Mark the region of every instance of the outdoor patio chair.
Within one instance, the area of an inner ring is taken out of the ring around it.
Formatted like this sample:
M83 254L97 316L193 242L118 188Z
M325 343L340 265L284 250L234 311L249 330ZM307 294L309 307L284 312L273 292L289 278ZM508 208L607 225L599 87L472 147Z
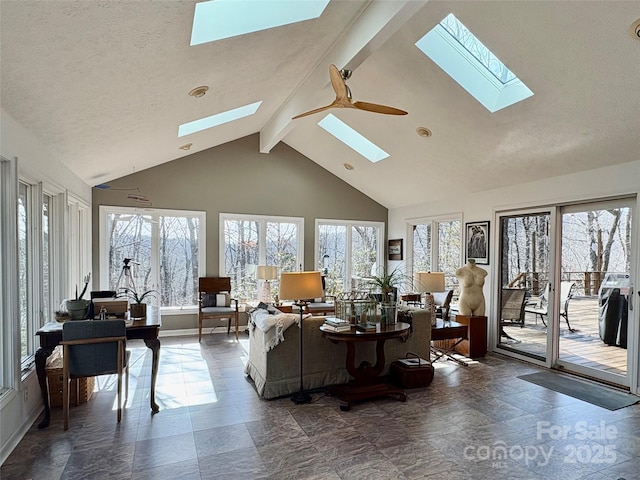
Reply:
M560 285L560 315L565 319L569 331L574 333L575 329L570 326L568 315L568 306L575 286L575 282L567 281L563 281ZM544 325L547 325L544 317L546 317L548 313L548 301L550 293L550 284L548 284L540 298L538 303L525 306L524 311L540 317Z

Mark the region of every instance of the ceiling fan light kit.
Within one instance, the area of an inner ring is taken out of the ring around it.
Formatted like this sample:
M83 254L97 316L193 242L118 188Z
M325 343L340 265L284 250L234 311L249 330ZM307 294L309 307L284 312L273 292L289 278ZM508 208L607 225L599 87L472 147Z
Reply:
M346 79L350 78L352 71L347 69L338 70L336 66L332 64L329 69L331 83L336 96L335 100L331 104L297 115L291 119L296 119L324 111L333 108L352 108L377 113L392 115L405 115L409 112L396 108L378 104L357 101L353 101L350 89L346 84Z

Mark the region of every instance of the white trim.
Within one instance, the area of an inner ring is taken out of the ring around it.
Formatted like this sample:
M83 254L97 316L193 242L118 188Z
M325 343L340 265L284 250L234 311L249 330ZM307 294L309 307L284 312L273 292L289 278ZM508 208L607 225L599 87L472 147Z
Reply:
M0 290L3 300L0 306L0 340L2 348L2 370L0 374L0 385L15 390L19 384L20 374L20 338L18 322L15 320L19 318L18 303L18 265L17 230L18 158L8 159L0 156ZM3 402L7 400L7 393L3 396Z

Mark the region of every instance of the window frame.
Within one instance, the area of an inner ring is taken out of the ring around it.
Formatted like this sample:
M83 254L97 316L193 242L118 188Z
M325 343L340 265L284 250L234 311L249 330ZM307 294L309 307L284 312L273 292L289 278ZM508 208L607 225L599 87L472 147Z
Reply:
M258 257L258 265L266 265L267 252L266 237L267 232L266 225L269 223L289 223L296 224L298 229L297 238L296 265L304 266L304 227L305 221L304 217L296 217L271 215L221 213L219 215L219 276L226 276L225 265L226 267L226 256L225 240L226 236L225 227L225 222L229 221L258 222L259 226ZM278 284L279 279L273 283Z
M157 287L161 280L159 264L160 238L158 224L158 217L164 216L171 217L197 217L199 224L198 253L198 276L205 276L206 266L206 211L200 211L168 209L99 205L99 254L100 274L99 285L102 290L109 289L109 267L108 260L109 244L107 223L109 214L123 214L152 216L152 229L151 246L152 264L154 261L157 265L150 270L154 279L151 283ZM164 315L191 313L198 313L198 304L187 305L160 306L160 311Z
M423 217L407 220L407 270L412 279L415 277L414 264L414 227L417 225L430 224L431 228L431 244L430 263L431 267L430 271L440 271L440 250L439 227L440 223L446 223L456 221L460 223L460 248L459 255L460 261L458 267L462 265L464 260L464 247L463 243L464 235L463 228L464 226L462 213L455 213L446 215ZM455 272L445 272L446 289L452 286L457 286L457 282ZM433 266L437 266L438 270L435 270Z
M11 391L15 391L20 381L20 346L19 323L15 320L19 318L18 301L17 214L18 182L18 175L17 158L8 158L0 155L0 288L3 300L0 305L0 344L2 348L0 375L0 399Z
M346 228L346 235L345 244L346 248L345 257L345 276L343 280L343 292L347 292L351 290L351 285L353 276L352 263L352 230L353 226L373 227L379 228L378 239L377 257L378 269L385 269L387 265L385 254L386 227L385 222L377 221L355 220L327 219L315 219L315 234L314 255L317 268L322 271L323 267L323 261L321 253L319 250L320 226L324 225L335 226L342 226Z

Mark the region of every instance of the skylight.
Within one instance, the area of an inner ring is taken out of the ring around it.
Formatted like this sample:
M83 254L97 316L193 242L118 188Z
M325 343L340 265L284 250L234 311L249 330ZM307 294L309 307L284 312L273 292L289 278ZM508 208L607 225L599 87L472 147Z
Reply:
M533 92L486 47L452 14L451 13L416 43L417 47L440 67L492 113L532 96Z
M196 45L267 29L316 18L321 15L329 2L329 0L257 0L250 1L244 0L213 0L196 4L190 46Z
M344 123L332 114L329 114L318 123L318 125L339 140L373 163L375 163L388 157L390 155L355 130Z
M178 137L182 137L194 133L242 118L254 114L262 103L262 100L254 103L223 112L207 117L180 125L178 132Z

